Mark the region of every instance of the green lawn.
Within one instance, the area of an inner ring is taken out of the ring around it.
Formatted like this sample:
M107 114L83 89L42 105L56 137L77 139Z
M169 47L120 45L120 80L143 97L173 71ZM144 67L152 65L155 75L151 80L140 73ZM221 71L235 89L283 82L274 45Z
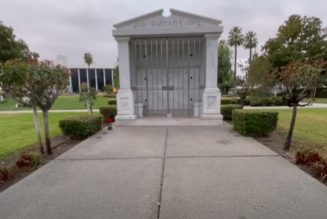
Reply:
M294 135L295 145L308 148L312 148L316 147L317 149L322 151L327 156L327 109L310 109L300 108L298 111L295 128L294 131ZM291 115L291 109L276 109L268 111L275 111L279 112L279 118L277 131L283 135L287 133L289 126Z
M69 96L59 96L52 108L56 110L61 109L86 109L83 105L83 103L79 102L79 95L73 95ZM6 99L4 102L0 103L0 111L13 110L24 110L29 109L24 107L22 108L16 109L15 106L16 102L14 100L10 99ZM108 105L108 101L109 99L108 97L99 96L96 100L94 106L95 110L101 106Z
M327 105L327 98L316 98L314 102L315 103L326 103ZM305 98L304 101L305 102L309 101L310 99L309 98Z
M23 114L0 114L0 159L10 154L16 153L20 149L22 149L34 144L37 142L36 131L35 133L33 118L31 113L25 113ZM58 121L64 118L70 117L76 115L81 115L86 113L50 113L49 116L50 132L52 137L54 137L62 134L60 129L58 126ZM39 113L40 122L42 126L43 121ZM43 125L42 130L43 132Z

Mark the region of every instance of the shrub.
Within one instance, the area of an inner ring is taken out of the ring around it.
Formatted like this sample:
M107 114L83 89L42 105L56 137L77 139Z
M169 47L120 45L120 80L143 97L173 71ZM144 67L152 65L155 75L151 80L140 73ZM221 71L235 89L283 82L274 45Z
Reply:
M221 114L223 115L223 119L226 120L232 120L232 111L235 109L239 109L243 108L239 105L234 104L231 104L227 105L222 105L221 108Z
M238 101L237 100L236 98L222 98L221 101L221 105L227 105L234 104Z
M116 99L111 99L108 101L108 105L116 105L117 103Z
M11 179L15 176L14 175L11 170L12 169L10 169L6 167L0 167L0 182L3 182Z
M318 162L315 165L316 170L318 170L318 174L320 175L322 181L326 180L327 178L327 160L322 160Z
M41 162L41 155L36 153L26 152L22 152L19 158L16 162L16 166L19 168L26 167L37 167Z
M64 134L64 135L68 136L72 139L85 139L90 136L94 134L102 129L102 117L100 116L76 116L78 117L74 117L62 120L59 121L59 126Z
M113 105L109 105L111 106L104 106L99 108L100 112L103 116L106 119L110 118L114 118L117 114L117 107Z
M249 136L257 137L266 136L276 129L278 118L278 113L276 112L267 112L251 110L233 110L232 115L232 117L234 128L237 131L242 135Z
M281 106L286 105L286 103L282 97L262 97L252 96L249 101L249 104L252 106Z
M296 154L296 164L306 165L314 163L320 161L321 159L320 155L316 152L308 150L304 150L306 151L297 151Z

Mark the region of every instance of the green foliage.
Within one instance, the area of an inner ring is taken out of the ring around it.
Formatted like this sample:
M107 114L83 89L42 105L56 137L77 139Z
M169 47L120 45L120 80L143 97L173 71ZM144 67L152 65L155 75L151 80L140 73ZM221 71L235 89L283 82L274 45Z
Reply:
M235 104L238 103L238 99L236 98L226 98L222 97L221 100L221 105Z
M69 119L64 119L59 121L59 126L64 134L64 135L68 136L72 139L85 139L90 136L101 130L102 126L102 117L100 116L76 116L78 117L67 118Z
M252 110L233 110L232 115L232 117L234 128L237 131L242 135L249 136L257 137L266 136L276 129L277 125L278 117L278 113L276 112L263 112Z
M243 45L245 49L249 49L249 61L253 60L252 59L252 49L256 47L258 43L257 36L256 38L256 33L252 31L248 31L250 32L247 32L244 38L244 40Z
M237 69L237 65L236 67L237 61L237 47L243 44L244 38L241 32L242 32L242 29L239 27L235 26L229 31L228 38L228 44L233 47L234 47L234 83L236 83Z
M298 15L291 15L288 19L284 24L280 26L277 33L275 38L268 40L264 46L264 52L268 55L273 67L279 71L281 67L286 65L293 61L302 61L307 60L312 61L316 60L320 58L327 58L326 52L327 42L327 28L322 27L322 23L320 19L316 17L308 17L306 16L302 17Z
M88 66L89 68L90 66L93 62L93 59L91 53L84 53L84 61Z
M250 105L253 106L284 106L286 105L286 101L282 98L284 97L274 97L276 96L270 97L265 97L255 96L251 96L249 100L250 100Z
M37 153L31 152L22 152L20 155L19 159L16 161L16 165L18 168L27 167L36 167L40 165L41 163L41 155Z
M117 105L117 103L116 99L110 99L112 100L108 100L108 105Z
M84 106L88 109L90 114L94 113L93 112L93 106L95 102L96 98L96 93L97 95L96 89L92 87L89 87L86 83L82 83L80 86L80 96L79 101L84 103Z
M227 105L222 105L221 108L221 114L223 115L223 119L226 120L232 120L232 111L236 109L242 109L241 105L233 104L229 104Z
M112 105L108 106L104 106L99 108L100 112L103 116L106 119L110 118L114 118L117 114L117 107Z
M25 59L30 58L32 54L29 50L27 45L24 41L20 39L16 39L16 37L13 32L13 28L5 26L1 21L0 23L0 63L3 63L7 61L7 60L19 58L20 59Z
M271 75L272 67L270 62L267 56L254 56L249 66L247 74L247 83L249 88L252 92L257 94L266 95L270 93L276 82L275 83L275 78Z
M110 97L114 95L113 88L114 87L110 85L110 84L104 86L104 91L108 97Z
M230 63L231 57L231 53L230 49L226 43L225 41L220 41L218 47L218 86L223 94L227 94L229 90L229 89L233 87L233 75L231 67L231 61Z

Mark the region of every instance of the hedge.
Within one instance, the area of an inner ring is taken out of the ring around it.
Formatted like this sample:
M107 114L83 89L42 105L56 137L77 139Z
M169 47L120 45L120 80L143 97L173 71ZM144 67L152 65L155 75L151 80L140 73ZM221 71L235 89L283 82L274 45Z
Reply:
M221 101L221 105L225 105L236 104L237 103L237 99L235 98L222 98Z
M239 132L241 135L257 137L266 136L276 129L277 125L278 117L278 113L276 112L269 112L250 110L233 110L232 115L233 125L235 130Z
M90 136L94 134L102 129L102 117L100 116L75 116L77 117L73 117L62 120L59 121L59 126L64 134L64 135L68 136L72 139L85 139Z
M250 98L250 103L248 103L252 106L281 106L286 105L286 101L281 97L258 97L254 96Z
M113 105L109 105L111 106L104 106L99 108L100 112L103 116L106 119L110 118L114 118L117 114L117 107Z
M108 105L116 105L117 103L116 99L112 99L108 101Z
M241 105L233 104L229 104L227 105L222 105L221 108L221 114L223 115L223 119L226 120L232 120L232 111L235 109L242 109Z

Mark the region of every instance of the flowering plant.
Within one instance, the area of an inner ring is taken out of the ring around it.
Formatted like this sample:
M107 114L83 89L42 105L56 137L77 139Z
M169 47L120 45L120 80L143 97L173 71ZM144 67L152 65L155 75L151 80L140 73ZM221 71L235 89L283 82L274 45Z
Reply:
M114 121L114 119L112 118L108 118L104 121L108 124L115 122Z

